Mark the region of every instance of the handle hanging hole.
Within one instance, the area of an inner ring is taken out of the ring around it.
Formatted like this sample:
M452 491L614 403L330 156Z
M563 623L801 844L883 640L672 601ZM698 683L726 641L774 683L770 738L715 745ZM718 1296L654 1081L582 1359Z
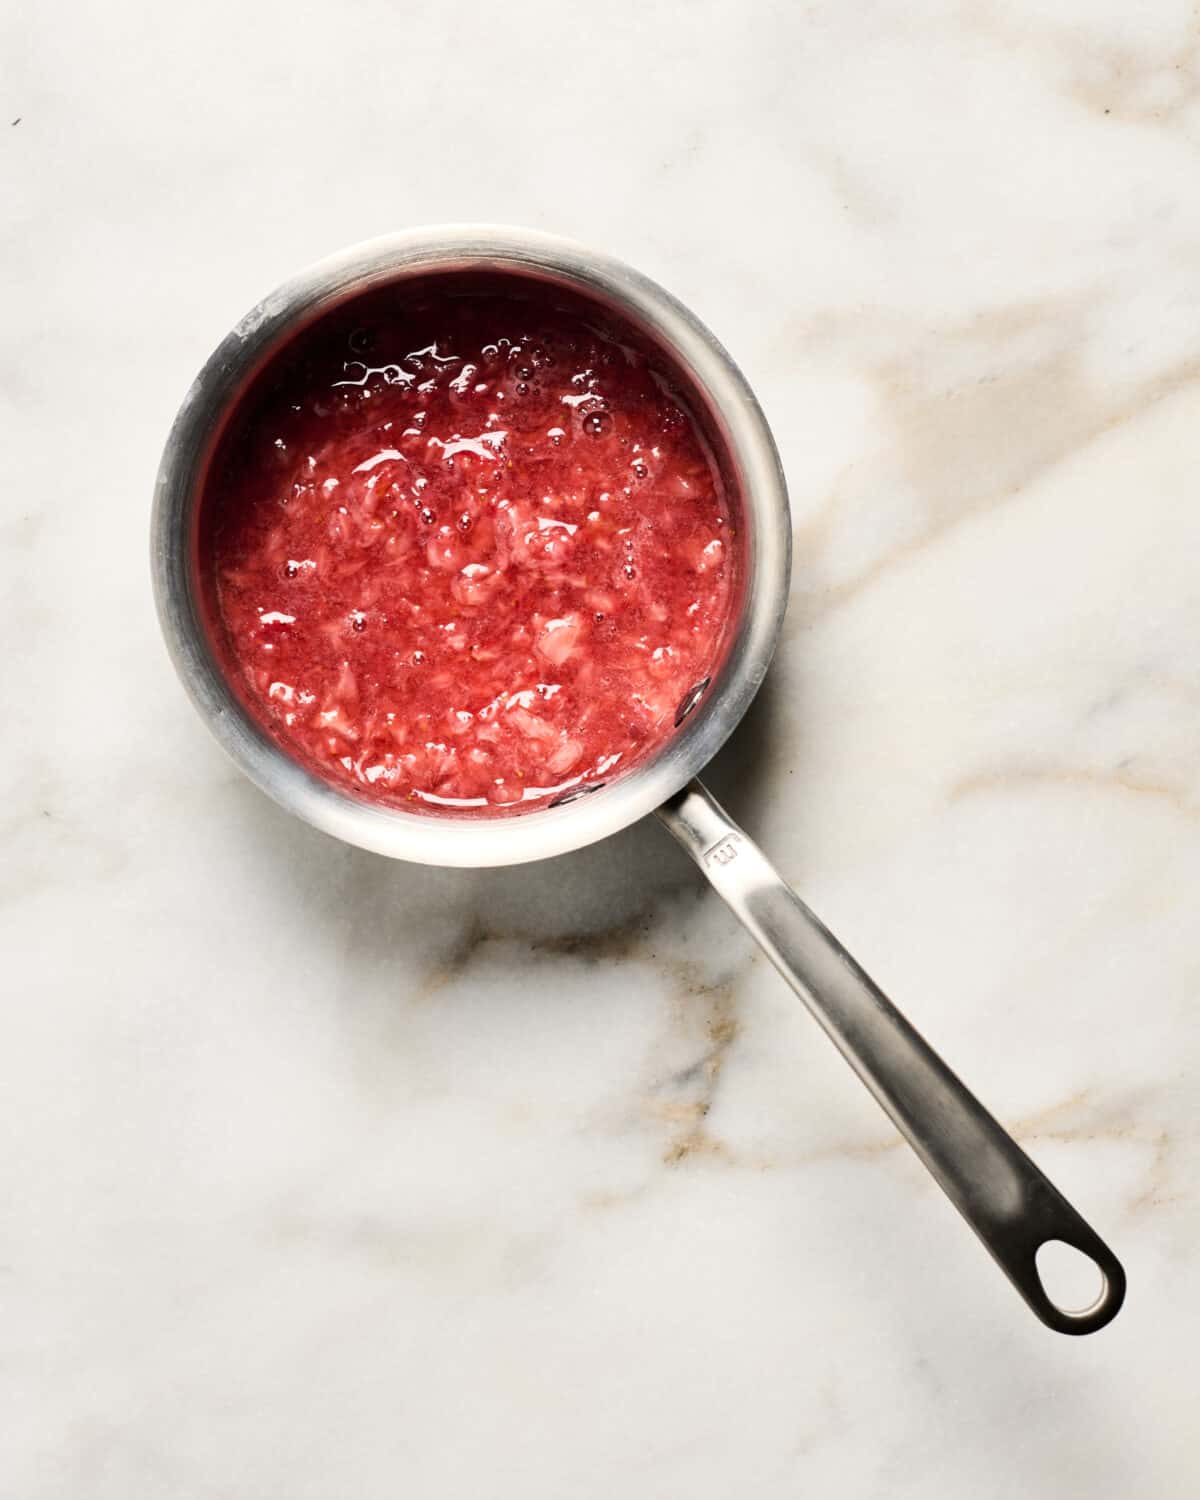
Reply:
M1086 1312L1099 1302L1105 1291L1105 1278L1100 1268L1089 1256L1061 1240L1053 1239L1044 1242L1036 1251L1035 1262L1039 1278L1046 1295L1063 1313L1076 1314Z

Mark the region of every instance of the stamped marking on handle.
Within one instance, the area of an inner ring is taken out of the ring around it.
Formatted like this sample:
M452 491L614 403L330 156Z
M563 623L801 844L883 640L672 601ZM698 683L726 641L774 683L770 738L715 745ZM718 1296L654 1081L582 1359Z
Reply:
M737 835L728 835L703 854L704 865L728 865L736 859L739 851L737 847L740 841Z

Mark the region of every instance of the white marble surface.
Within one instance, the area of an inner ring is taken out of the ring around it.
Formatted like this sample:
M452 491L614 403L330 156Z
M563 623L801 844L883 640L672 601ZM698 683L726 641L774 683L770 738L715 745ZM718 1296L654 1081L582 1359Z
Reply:
M646 3L417 6L259 1L51 8L10 0L0 13L4 651L0 1226L0 1493L25 1500L382 1500L386 1497L930 1500L1183 1500L1197 1493L1196 1115L1200 749L1200 36L1191 3ZM1065 1340L1038 1327L772 972L657 827L513 874L426 872L340 848L278 813L225 763L176 687L155 629L144 554L151 478L174 407L209 347L254 300L296 267L346 242L409 224L475 217L571 233L634 261L690 301L739 357L774 420L794 493L798 559L787 639L766 693L714 776L734 812L1116 1247L1131 1275L1126 1312L1096 1339Z

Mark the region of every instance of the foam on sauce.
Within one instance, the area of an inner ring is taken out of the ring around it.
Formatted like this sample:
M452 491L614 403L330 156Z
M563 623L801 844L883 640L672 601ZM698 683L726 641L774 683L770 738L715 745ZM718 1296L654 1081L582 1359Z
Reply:
M731 518L714 465L694 420L651 357L615 328L555 305L551 293L402 296L393 290L326 322L273 362L224 441L207 495L206 543L222 648L257 717L293 755L326 779L407 809L516 811L621 774L673 734L677 710L719 657L736 574Z

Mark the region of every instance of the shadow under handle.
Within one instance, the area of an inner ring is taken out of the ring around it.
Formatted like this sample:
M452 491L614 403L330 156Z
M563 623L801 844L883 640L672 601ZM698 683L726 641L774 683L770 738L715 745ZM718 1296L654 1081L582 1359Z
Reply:
M931 1048L788 885L749 837L734 823L701 784L695 780L658 810L658 816L691 856L838 1047L1038 1317L1053 1330L1074 1335L1096 1332L1115 1317L1124 1299L1126 1280L1122 1267L1107 1246ZM1095 1262L1104 1282L1097 1302L1083 1311L1067 1311L1050 1300L1039 1275L1035 1257L1043 1243L1062 1241Z

